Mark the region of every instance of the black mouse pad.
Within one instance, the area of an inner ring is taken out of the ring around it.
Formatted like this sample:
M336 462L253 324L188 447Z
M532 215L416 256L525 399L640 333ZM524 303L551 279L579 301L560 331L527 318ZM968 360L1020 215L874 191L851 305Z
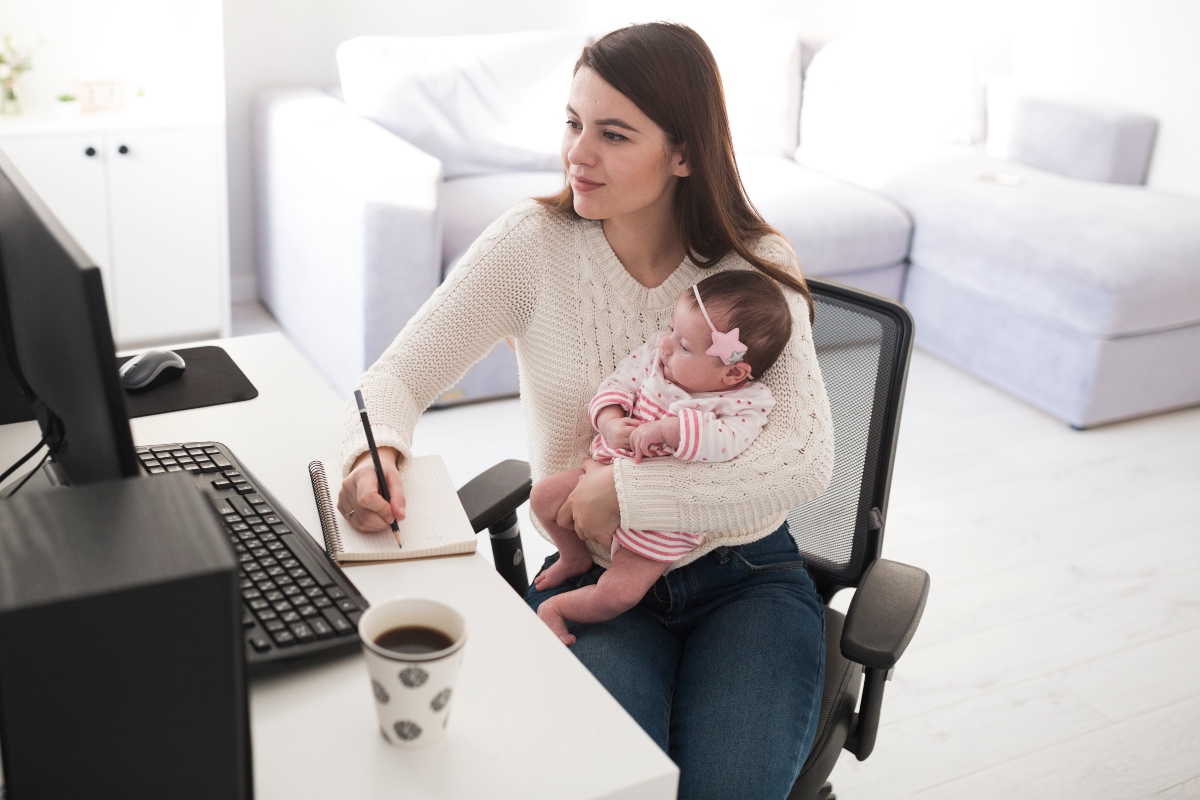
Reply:
M143 392L125 391L125 403L129 418L146 416L188 409L249 400L258 396L258 391L224 349L215 345L173 350L185 361L186 369L178 379ZM118 368L132 357L118 357L117 362Z

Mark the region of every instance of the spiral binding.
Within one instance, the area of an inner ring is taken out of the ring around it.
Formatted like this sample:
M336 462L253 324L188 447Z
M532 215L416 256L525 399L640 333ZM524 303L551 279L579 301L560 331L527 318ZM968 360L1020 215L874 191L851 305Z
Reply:
M313 489L327 554L336 559L343 551L343 545L339 528L336 520L335 507L332 502L324 465L319 461L314 461L309 464L308 468Z

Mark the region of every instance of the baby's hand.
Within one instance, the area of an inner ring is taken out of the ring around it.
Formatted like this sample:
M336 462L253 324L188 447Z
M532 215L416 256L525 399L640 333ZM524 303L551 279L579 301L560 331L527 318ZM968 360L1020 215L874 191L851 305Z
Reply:
M630 449L630 438L632 433L640 427L641 421L625 417L618 417L604 423L600 431L610 446L617 449Z
M645 423L632 432L630 436L630 444L628 449L633 452L635 463L640 463L643 457L653 457L651 447L657 444L665 443L666 437L662 421L658 421Z

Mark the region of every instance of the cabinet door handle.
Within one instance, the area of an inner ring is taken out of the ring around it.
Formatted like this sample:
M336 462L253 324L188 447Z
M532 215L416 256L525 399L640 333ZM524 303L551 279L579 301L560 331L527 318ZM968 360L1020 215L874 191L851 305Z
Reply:
M86 157L94 157L97 151L93 146L89 146L84 150Z
M118 154L124 155L129 153L129 147L123 144L118 147Z

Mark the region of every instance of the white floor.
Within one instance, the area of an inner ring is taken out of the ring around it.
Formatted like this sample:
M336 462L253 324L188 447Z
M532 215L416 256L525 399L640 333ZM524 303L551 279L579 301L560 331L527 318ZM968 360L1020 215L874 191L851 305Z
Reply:
M876 752L862 764L845 752L832 776L838 798L1097 798L1200 797L1200 408L1078 432L920 352L914 354L894 475L884 555L929 570L933 586L922 625L887 689ZM523 419L516 399L425 413L413 439L417 453L442 453L458 486L499 460L526 457ZM525 518L522 524L528 561L534 568L554 549L535 534ZM845 609L845 592L835 604Z

